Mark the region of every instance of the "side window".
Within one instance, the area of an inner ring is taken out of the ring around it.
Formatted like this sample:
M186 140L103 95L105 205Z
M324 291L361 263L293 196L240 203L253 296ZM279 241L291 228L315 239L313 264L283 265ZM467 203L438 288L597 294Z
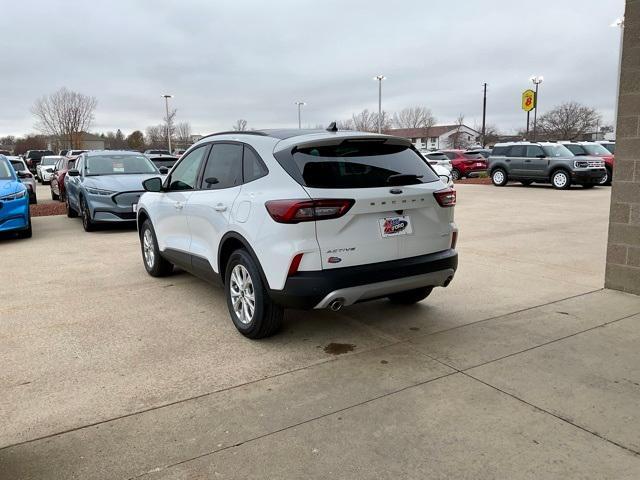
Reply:
M198 174L206 153L208 149L206 145L192 151L177 164L171 173L169 189L172 190L191 190L196 188Z
M444 152L445 155L451 160L452 160L457 158L457 154L454 152Z
M82 157L78 157L80 158L77 158L75 163L76 163L75 167L70 167L79 170L81 176L83 173L82 169L83 167Z
M75 168L76 160L69 160L67 164L67 168L68 170L73 169Z
M492 151L491 152L491 156L502 156L506 155L507 151L509 147L501 146L497 147L494 147Z
M532 146L527 146L527 151L526 156L528 157L532 157L545 156L545 154L543 150L540 146L534 145L530 145Z
M221 189L228 188L242 184L242 161L243 149L242 145L238 144L219 143L212 146L203 175L203 189Z
M510 151L509 156L514 157L524 157L526 153L526 147L522 145L515 145L517 146L512 146Z
M268 171L266 167L262 161L252 149L245 145L244 147L243 164L243 177L244 183L247 183L267 175Z

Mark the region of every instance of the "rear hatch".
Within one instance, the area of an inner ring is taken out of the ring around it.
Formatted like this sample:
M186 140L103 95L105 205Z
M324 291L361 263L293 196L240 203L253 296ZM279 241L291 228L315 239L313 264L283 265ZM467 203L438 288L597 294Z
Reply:
M440 207L432 193L446 188L424 158L411 148L407 140L376 136L359 138L334 138L328 143L299 145L285 152L278 152L275 156L283 166L305 189L312 199L342 199L355 201L347 213L337 218L316 220L316 235L321 252L323 269L330 269L388 261L446 250L450 244L452 209Z

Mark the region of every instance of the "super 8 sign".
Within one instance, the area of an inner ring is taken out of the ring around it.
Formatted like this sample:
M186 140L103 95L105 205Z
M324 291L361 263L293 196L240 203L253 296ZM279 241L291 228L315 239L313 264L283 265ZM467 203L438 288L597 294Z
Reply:
M532 90L528 89L523 92L522 97L522 109L528 112L535 108L535 92Z

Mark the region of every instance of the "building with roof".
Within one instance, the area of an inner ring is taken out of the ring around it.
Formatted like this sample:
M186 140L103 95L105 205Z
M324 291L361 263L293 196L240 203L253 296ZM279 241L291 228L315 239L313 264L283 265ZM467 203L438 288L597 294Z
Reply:
M391 129L385 131L386 134L408 138L417 149L438 150L442 149L453 148L453 143L459 143L468 146L478 143L481 133L465 125L455 125L438 125L427 128Z

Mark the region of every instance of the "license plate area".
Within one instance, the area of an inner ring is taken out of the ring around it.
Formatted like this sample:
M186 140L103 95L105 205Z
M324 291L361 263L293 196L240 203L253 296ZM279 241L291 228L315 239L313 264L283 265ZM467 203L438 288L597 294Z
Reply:
M380 218L378 221L381 235L383 238L400 236L405 235L409 235L413 233L411 221L409 215L405 215L401 216L397 216Z

